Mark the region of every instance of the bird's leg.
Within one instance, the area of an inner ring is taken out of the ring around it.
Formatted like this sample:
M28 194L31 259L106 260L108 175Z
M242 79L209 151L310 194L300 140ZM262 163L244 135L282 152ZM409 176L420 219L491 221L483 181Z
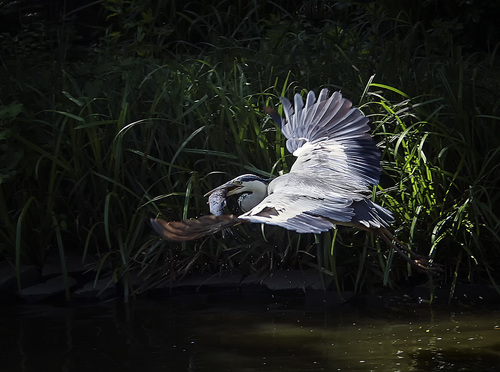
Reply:
M412 251L404 244L395 237L390 231L385 228L381 228L376 231L377 235L383 239L387 244L400 254L400 256L413 266L421 270L431 273L442 271L442 270L439 266L435 265L426 257L418 254Z

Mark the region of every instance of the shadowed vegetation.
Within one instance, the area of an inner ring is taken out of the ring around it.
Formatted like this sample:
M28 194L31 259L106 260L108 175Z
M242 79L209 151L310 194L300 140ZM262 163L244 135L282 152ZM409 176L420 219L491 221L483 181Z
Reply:
M420 254L427 254L446 269L433 283L475 282L497 284L500 259L499 238L500 119L498 33L490 14L500 9L494 2L420 1L404 3L389 1L277 1L131 1L103 0L73 9L52 8L51 14L36 6L3 5L2 17L16 15L20 23L2 26L0 93L0 218L0 255L19 269L25 263L43 266L48 257L58 257L67 277L66 257L76 255L98 277L111 272L110 284L122 282L125 296L163 281L173 281L193 273L215 273L227 269L264 274L277 269L314 267L339 289L370 290L382 284L394 286L416 272L366 232L343 229L318 236L300 235L272 227L246 226L224 241L219 235L195 242L179 244L161 242L148 225L149 216L161 214L167 219L180 219L209 213L203 193L243 172L272 177L289 169L294 159L284 148L284 139L261 108L278 104L279 97L322 87L341 91L371 119L384 164L381 186L373 190L374 198L396 214L395 235ZM134 285L137 274L145 284Z

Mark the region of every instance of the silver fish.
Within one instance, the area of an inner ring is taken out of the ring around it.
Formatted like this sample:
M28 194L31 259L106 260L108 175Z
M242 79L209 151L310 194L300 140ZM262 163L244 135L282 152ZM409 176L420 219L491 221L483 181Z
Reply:
M216 216L220 216L224 213L223 210L226 205L226 198L227 190L225 189L221 189L215 191L209 195L208 202L211 215L212 214Z
M208 201L210 213L216 216L224 215L224 209L227 203L226 200L227 189L220 189L216 190L209 195ZM232 235L232 231L228 228L222 230L222 237L224 238L228 236Z

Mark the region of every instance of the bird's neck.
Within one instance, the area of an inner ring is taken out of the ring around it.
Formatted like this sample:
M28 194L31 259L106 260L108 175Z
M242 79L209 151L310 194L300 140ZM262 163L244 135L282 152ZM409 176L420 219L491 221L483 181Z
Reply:
M242 194L239 199L239 203L240 207L243 212L247 212L261 202L267 195L267 184L260 182L255 182L252 188L252 192Z

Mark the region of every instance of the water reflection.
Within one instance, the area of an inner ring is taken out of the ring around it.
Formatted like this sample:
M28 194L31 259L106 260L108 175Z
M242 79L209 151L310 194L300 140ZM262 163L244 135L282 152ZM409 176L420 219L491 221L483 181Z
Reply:
M68 307L28 306L3 307L0 311L0 325L3 333L0 360L2 371L139 371L275 371L282 370L299 371L372 370L413 371L464 370L495 370L500 363L500 319L498 311L485 311L433 309L423 306L419 307L362 309L349 305L341 305L333 309L307 308L301 303L274 302L258 300L213 300L206 296L190 296L185 299L138 301L129 305L117 303Z

